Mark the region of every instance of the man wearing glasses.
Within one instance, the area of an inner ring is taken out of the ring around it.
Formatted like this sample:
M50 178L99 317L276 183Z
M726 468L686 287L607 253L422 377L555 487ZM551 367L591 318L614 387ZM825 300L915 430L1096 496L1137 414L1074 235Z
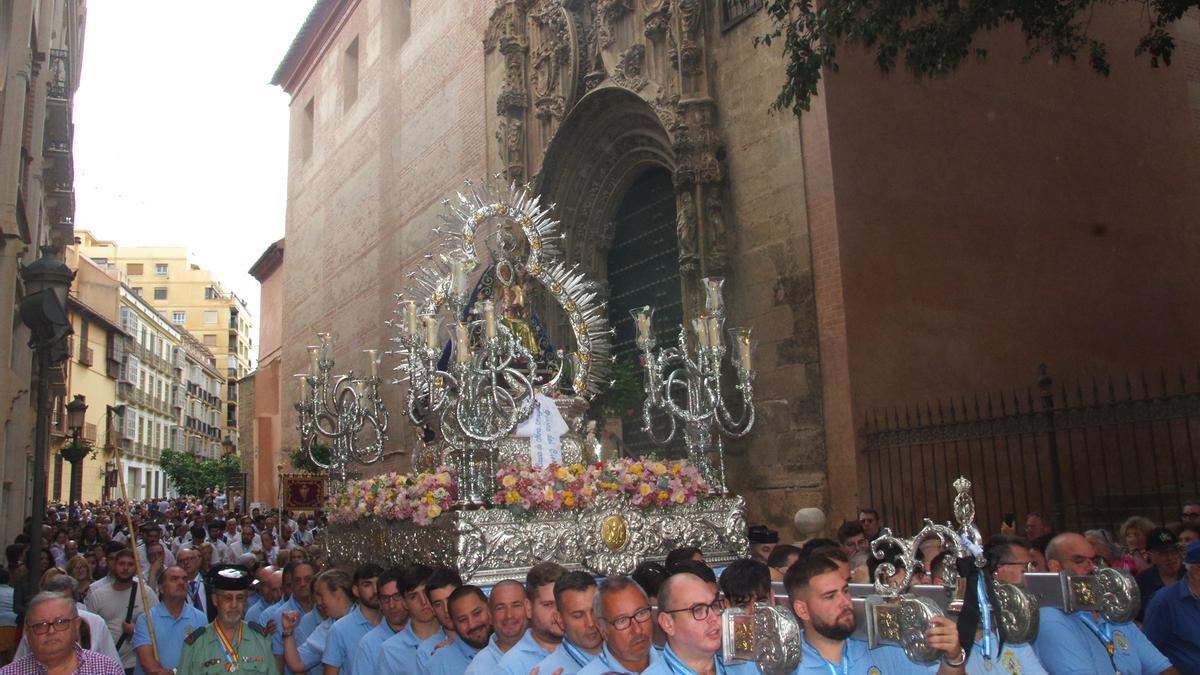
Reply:
M57 593L42 592L35 596L29 603L26 616L26 634L31 652L0 669L0 675L32 675L36 673L77 673L83 675L123 675L123 668L111 658L89 650L82 649L79 645L79 621L76 602Z
M1200 500L1192 500L1184 504L1181 514L1181 526L1200 526Z
M646 672L661 661L661 655L652 645L653 629L651 625L652 610L646 594L640 586L627 577L608 577L599 584L593 601L595 619L604 641L599 655L580 671L577 675L602 675L609 673L635 674Z
M715 675L727 673L759 673L757 666L749 662L727 667L720 663L722 601L709 584L694 574L683 572L670 576L659 589L660 610L657 620L668 639L662 659L645 670L646 675Z
M1178 673L1167 658L1153 645L1133 622L1109 624L1096 612L1082 611L1067 615L1060 609L1044 607L1040 609L1040 624L1034 648L1045 669L1053 675L1084 673L1135 675L1139 674ZM1045 551L1050 572L1066 571L1073 575L1090 576L1102 562L1090 541L1078 533L1063 533L1053 538Z

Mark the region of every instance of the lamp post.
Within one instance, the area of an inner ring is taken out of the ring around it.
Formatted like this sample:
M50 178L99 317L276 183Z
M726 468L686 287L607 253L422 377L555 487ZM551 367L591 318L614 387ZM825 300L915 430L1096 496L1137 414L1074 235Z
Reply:
M36 429L31 503L32 507L30 536L31 540L27 555L29 598L37 593L42 572L41 565L42 532L47 504L47 468L49 445L49 425L51 413L49 374L51 366L61 363L69 356L64 338L74 333L66 312L68 290L75 274L61 259L59 247L46 246L41 249L42 255L30 265L21 267L20 273L25 291L19 307L20 319L31 331L30 347L34 350L37 374Z
M71 464L69 498L69 508L73 507L77 502L81 501L82 483L82 474L80 465L91 449L87 443L80 437L85 423L85 415L87 408L84 395L75 395L72 401L66 405L67 423L71 433L72 441L59 452L63 458Z

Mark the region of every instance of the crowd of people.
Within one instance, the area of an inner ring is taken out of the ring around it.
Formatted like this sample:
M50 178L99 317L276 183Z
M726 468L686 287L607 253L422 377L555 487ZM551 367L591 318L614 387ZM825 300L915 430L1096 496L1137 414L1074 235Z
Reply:
M916 568L908 570L886 545L882 561L870 552L884 525L877 511L867 508L837 529L835 536L784 544L764 525L749 528L750 555L714 570L697 547L676 548L662 563L644 560L631 575L602 578L543 561L523 575L485 587L465 582L454 568L418 564L387 569L369 562L347 570L326 563L320 544L323 521L272 510L241 515L227 510L223 496L211 493L203 498L51 507L40 546L42 574L34 596L25 562L29 536L9 546L0 586L0 625L16 625L21 639L0 675L32 673L310 673L326 675L546 675L759 673L754 662L723 663L721 615L735 607L752 613L758 603L783 605L802 626L803 661L796 672L869 673L1200 673L1200 501L1185 504L1178 522L1159 527L1143 518L1129 518L1114 536L1105 530L1055 533L1040 514L1027 514L1021 534L1013 522L985 541L986 575L1020 586L1026 573L1040 571L1092 574L1098 566L1121 568L1136 576L1143 607L1135 621L1110 625L1098 614L1042 608L1037 638L1028 644L1006 644L999 628L977 615L931 620L924 641L939 657L933 665L914 663L899 646L870 647L859 638L850 584L871 579L883 560L916 583L939 583L953 555L935 538L922 543Z

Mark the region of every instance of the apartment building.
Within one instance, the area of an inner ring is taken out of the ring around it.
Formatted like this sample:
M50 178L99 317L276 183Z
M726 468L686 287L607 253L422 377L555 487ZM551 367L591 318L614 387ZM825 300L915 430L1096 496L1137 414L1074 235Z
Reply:
M213 353L188 331L182 330L183 342L175 348L183 357L182 383L184 395L182 424L183 444L176 448L202 458L218 458L222 451L221 421L224 414L221 394L225 389L225 379L218 368L216 358Z
M113 241L96 239L89 231L79 230L80 251L103 266L112 265L135 294L164 316L173 326L191 332L213 354L227 384L220 397L223 414L220 424L222 438L228 436L237 441L238 411L237 381L250 371L250 354L253 347L253 323L244 300L228 290L206 270L189 261L187 249L182 247L140 247L122 246Z

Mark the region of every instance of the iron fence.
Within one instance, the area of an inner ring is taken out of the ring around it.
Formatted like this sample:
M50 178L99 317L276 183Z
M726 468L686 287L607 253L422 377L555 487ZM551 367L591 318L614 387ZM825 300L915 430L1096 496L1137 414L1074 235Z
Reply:
M980 526L987 533L998 533L1004 514L1038 512L1051 519L1059 531L1103 527L1115 530L1127 515L1145 515L1160 524L1176 523L1183 502L1200 496L1200 368L1055 384L1043 368L1038 384L1022 390L976 394L871 412L864 421L865 489L861 491L889 525L902 532L913 532L925 516L940 521L951 518L952 483L959 474L972 479Z

